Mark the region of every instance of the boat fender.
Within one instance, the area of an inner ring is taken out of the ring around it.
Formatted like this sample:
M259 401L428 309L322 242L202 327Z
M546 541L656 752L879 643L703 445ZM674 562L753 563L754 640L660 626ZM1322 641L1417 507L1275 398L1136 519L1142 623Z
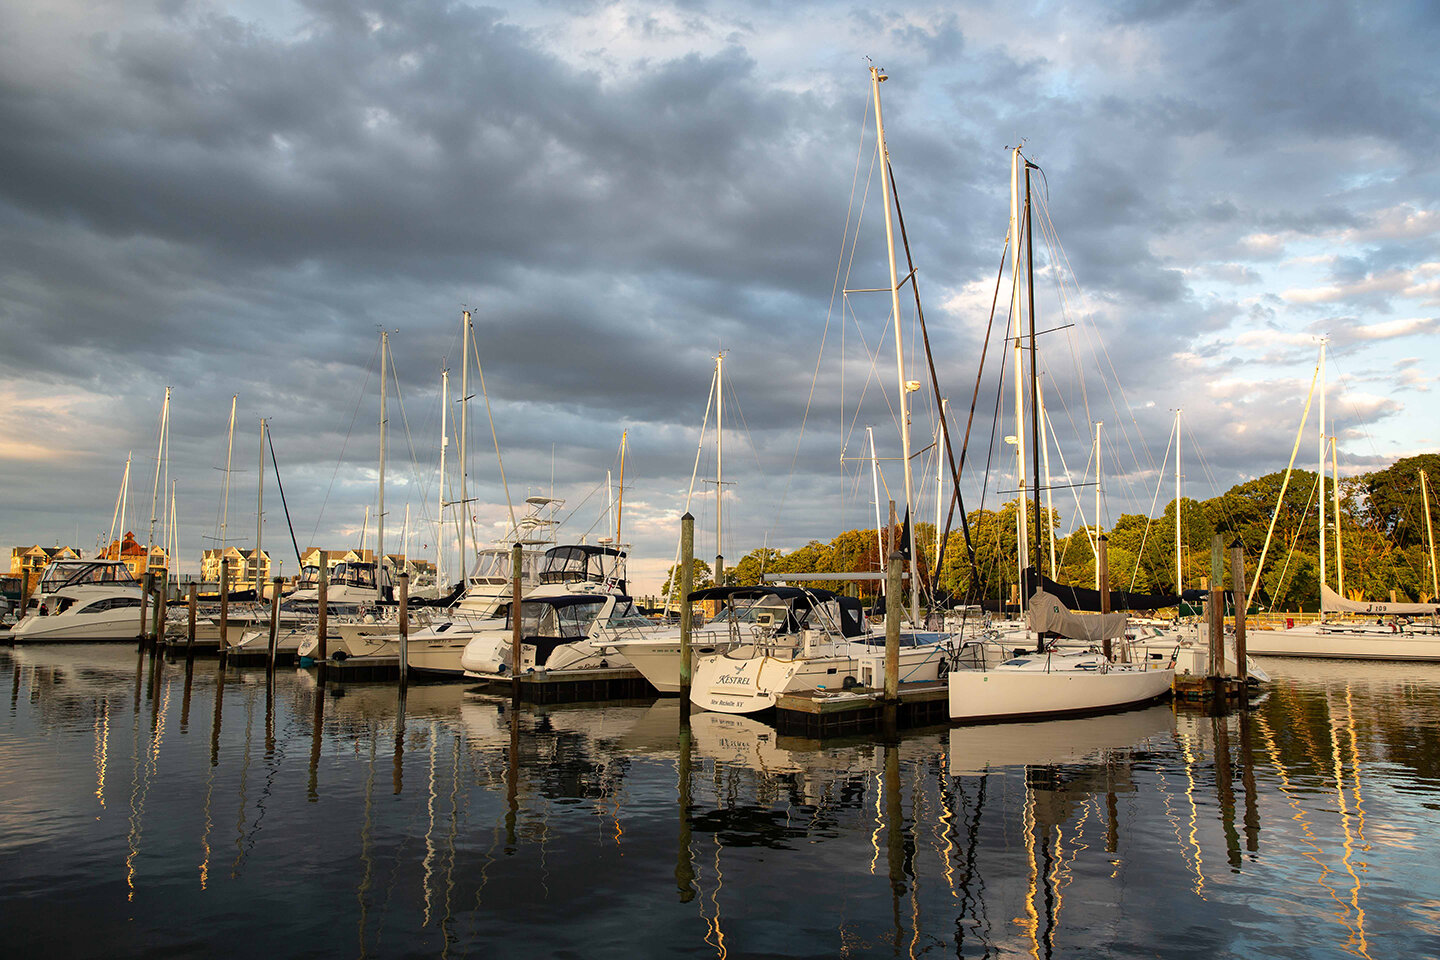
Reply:
M343 662L349 658L348 652L343 650L339 650L332 655L332 659L338 662Z

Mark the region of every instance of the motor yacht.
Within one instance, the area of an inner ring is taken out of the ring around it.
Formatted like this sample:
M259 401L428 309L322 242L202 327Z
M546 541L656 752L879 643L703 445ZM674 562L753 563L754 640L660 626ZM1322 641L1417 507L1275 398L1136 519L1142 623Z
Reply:
M60 641L133 640L139 636L143 587L120 560L92 560L66 559L51 562L43 571L40 582L22 617L10 631L10 639L15 643Z

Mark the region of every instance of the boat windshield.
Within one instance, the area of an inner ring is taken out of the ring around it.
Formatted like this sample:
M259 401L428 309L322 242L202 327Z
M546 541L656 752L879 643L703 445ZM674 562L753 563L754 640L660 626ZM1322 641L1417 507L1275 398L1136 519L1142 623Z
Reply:
M375 588L375 565L371 563L341 563L336 565L332 579L337 583L349 586L371 589Z
M626 555L624 551L609 547L586 545L572 545L552 548L546 553L543 567L539 577L541 583L548 584L581 582L624 583L626 576Z
M42 575L39 589L40 593L50 593L63 587L88 584L107 584L112 583L133 584L137 582L127 566L119 562L73 561L56 561L49 564Z
M513 577L510 549L486 549L477 552L477 558L470 580L473 585L502 586L510 584ZM521 573L522 583L531 584L537 582L539 572L544 556L542 552L531 550L522 551L522 566Z
M632 601L627 603L617 602L606 623L607 627L614 629L624 629L642 627L648 628L655 626L654 622L640 613Z
M560 605L542 602L521 602L521 635L528 637L562 637L570 639L579 639L587 635L591 625L609 598L600 597L591 602L571 603ZM511 623L507 604L506 623L508 627Z
M297 589L318 588L319 576L319 567L314 565L307 565L302 570L301 575L297 583Z

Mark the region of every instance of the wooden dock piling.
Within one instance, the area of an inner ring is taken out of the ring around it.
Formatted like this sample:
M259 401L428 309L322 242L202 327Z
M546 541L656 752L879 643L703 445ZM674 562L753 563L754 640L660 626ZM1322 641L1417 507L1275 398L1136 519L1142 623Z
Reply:
M510 610L512 626L512 670L511 683L512 703L518 705L521 696L520 679L522 668L522 619L523 609L522 578L521 573L523 558L522 546L518 542L512 546L511 555L512 592Z
M230 562L229 558L222 558L219 583L220 599L218 654L223 659L227 652L228 615L229 603L229 570Z
M193 649L196 635L198 588L198 583L192 582L188 585L187 606L187 642L186 647L187 657L193 657Z
M1246 641L1246 618L1247 614L1245 598L1247 594L1246 574L1244 564L1242 541L1237 537L1231 545L1231 566L1234 602L1235 630L1235 652L1237 677L1243 685L1248 681L1247 646Z
M899 643L900 621L905 605L901 574L904 561L902 554L897 549L888 555L886 589L884 698L888 703L898 700L899 680Z
M687 512L681 517L680 598L680 695L682 703L682 718L688 712L693 676L692 642L693 626L693 615L689 597L693 584L694 521L692 513Z
M272 676L275 668L278 639L278 632L281 578L275 576L272 581L272 591L268 641L267 670Z
M402 689L408 684L408 598L409 576L408 572L402 570L398 577L398 588L399 592L398 605L399 649L399 683Z
M151 590L152 575L148 572L142 575L141 603L139 617L139 647L143 650L147 642L148 620L148 603Z
M157 578L152 577L152 585L155 591L154 618L154 626L150 636L153 647L157 650L164 639L168 593L168 575L163 575Z
M317 620L318 658L317 681L320 686L324 686L326 679L328 652L327 648L328 616L328 563L322 551L318 574L317 591L317 601L318 605Z

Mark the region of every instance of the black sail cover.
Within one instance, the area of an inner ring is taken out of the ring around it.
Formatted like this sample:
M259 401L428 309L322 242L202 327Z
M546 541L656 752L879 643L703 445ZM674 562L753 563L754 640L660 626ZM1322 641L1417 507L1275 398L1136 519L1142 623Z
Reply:
M1044 591L1057 597L1071 610L1101 612L1100 592L1094 589L1061 585L1029 568L1026 572L1027 595L1033 594L1036 589ZM1111 590L1110 595L1110 609L1114 611L1123 610L1152 610L1177 606L1180 601L1180 596L1168 594L1145 594Z

